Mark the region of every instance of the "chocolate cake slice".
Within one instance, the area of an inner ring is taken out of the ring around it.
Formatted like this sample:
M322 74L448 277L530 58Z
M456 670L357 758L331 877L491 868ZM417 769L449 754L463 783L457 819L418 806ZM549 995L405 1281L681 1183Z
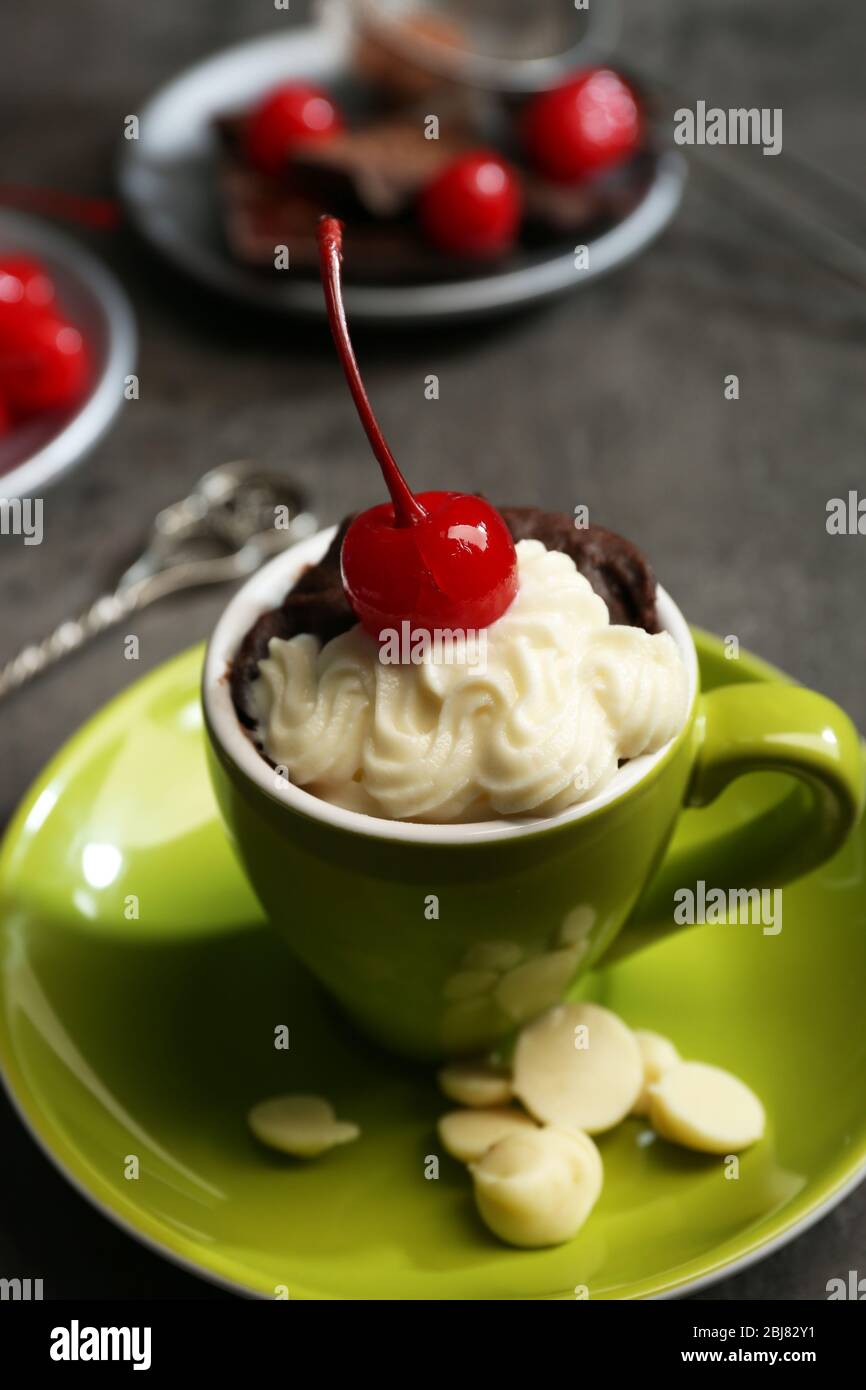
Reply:
M371 217L388 218L408 212L422 187L447 163L473 147L472 133L462 123L441 121L438 139L427 139L424 132L423 117L406 114L376 121L352 131L345 131L326 141L312 141L298 147L293 157L292 168L328 208L340 208L354 202Z
M318 270L317 222L325 210L351 224L353 273L359 278L389 280L434 279L466 272L467 266L428 247L418 235L413 218L414 202L421 187L446 163L473 143L462 120L442 121L439 140L425 139L422 118L405 113L374 121L354 131L346 131L325 142L310 141L297 147L292 159L278 177L260 172L245 160L240 139L243 117L224 117L215 122L220 148L217 177L224 233L234 258L252 267L274 271L276 246L288 247L291 269Z
M415 206L419 192L440 169L459 154L486 143L465 112L458 109L441 117L438 140L425 138L423 113L411 108L369 118L366 123L325 140L299 144L279 176L262 173L247 162L241 138L243 115L221 116L214 124L219 143L217 182L223 231L231 253L241 264L275 273L275 247L288 246L291 269L312 272L317 269L316 225L323 211L342 218L351 229L353 277L378 282L433 281L477 274L480 266L473 259L451 257L427 244L416 225ZM592 237L626 217L644 197L654 172L654 157L645 151L613 173L572 186L554 184L518 167L524 205L524 217L518 250L541 247L574 235Z
M275 260L276 248L284 246L288 248L290 269L314 274L318 267L317 224L324 206L322 200L290 182L282 184L233 159L227 158L220 169L219 180L224 235L233 256L244 265L276 275ZM437 259L415 245L413 237L400 222L357 221L353 223L353 264L359 278L406 279L432 273Z
M641 627L651 633L659 631L655 596L656 582L648 561L634 544L616 533L594 524L578 530L568 514L545 512L537 507L503 507L498 508L515 542L524 539L539 539L547 548L569 554L577 568L606 603L612 623ZM304 571L279 608L264 613L246 634L230 672L232 696L239 719L249 729L256 724L249 691L272 638L288 639L304 632L318 637L323 644L353 626L357 620L345 596L341 580L340 555L343 539L353 517L345 517L323 559Z

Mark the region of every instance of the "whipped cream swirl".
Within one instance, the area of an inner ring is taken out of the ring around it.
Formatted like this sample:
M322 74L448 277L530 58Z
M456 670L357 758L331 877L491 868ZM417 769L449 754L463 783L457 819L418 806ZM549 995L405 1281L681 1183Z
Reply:
M517 544L520 589L509 610L486 630L484 660L449 661L433 648L418 664L382 664L375 642L358 626L323 645L311 634L272 640L253 688L260 741L269 758L296 784L333 803L379 817L439 823L555 813L597 794L615 774L620 761L658 750L682 728L688 707L688 677L675 643L667 633L652 635L636 627L610 625L607 607L566 554L547 550L539 540L523 540Z

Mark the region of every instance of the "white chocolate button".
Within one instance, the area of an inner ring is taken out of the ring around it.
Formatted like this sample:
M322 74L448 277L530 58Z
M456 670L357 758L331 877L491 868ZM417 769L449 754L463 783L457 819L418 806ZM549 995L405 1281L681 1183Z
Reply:
M461 1110L450 1112L440 1118L438 1125L438 1131L441 1142L449 1154L460 1162L469 1163L481 1159L490 1147L507 1136L517 1132L533 1131L537 1128L533 1120L522 1111L515 1108L500 1107L481 1110Z
M482 1060L450 1063L441 1069L437 1077L440 1088L446 1097L461 1105L477 1108L506 1105L512 1096L510 1077L504 1070Z
M649 1088L657 1082L667 1070L682 1060L674 1044L661 1035L647 1030L634 1030L634 1036L638 1044L642 1059L644 1076L643 1087L632 1109L632 1114L643 1117L649 1115Z
M520 1032L514 1055L513 1092L539 1121L595 1134L614 1127L629 1113L643 1086L643 1067L640 1050L630 1029L613 1012L593 1003L572 1003L554 1007Z
M294 1156L307 1158L314 1157L334 1147L357 1139L361 1131L356 1124L337 1120L333 1106L324 1098L313 1095L285 1095L262 1101L252 1107L248 1115L248 1123L255 1136L264 1144Z
M650 1121L654 1129L664 1138L694 1150L716 1154L735 1153L750 1146L763 1136L765 1124L764 1108L756 1095L739 1079L717 1067L696 1062L681 1062L665 1073L650 1089Z
M471 1169L479 1215L492 1232L508 1244L528 1248L559 1244L571 1239L585 1222L601 1191L603 1175L601 1158L592 1140L585 1134L548 1127L509 1135L495 1144Z

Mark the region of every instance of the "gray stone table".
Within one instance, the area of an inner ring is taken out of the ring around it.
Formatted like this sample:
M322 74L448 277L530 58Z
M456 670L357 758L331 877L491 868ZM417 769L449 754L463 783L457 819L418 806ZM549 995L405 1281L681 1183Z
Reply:
M629 1L620 53L689 101L784 108L785 149L775 161L749 149L733 152L745 174L773 192L757 201L696 166L681 217L659 244L628 270L546 310L478 329L360 340L369 387L396 450L413 479L567 510L585 501L593 517L639 540L695 623L729 634L842 703L866 727L863 579L864 538L826 535L825 502L863 484L865 288L821 263L821 224L844 221L863 247L862 9L857 0L689 0ZM323 520L370 502L370 466L328 342L318 330L263 322L211 299L171 273L132 239L89 236L127 285L139 318L141 394L83 468L49 494L41 548L0 541L0 658L86 605L134 549L151 516L208 467L240 455L288 467L308 486ZM297 0L288 15L268 0L150 0L150 4L78 0L75 6L17 5L0 44L0 182L41 183L85 193L107 193L121 120L177 69L228 43L294 22L305 7ZM0 1138L6 1174L0 1206L0 1269L43 1276L49 1296L198 1298L226 1296L149 1254L102 1219L63 1183L4 1105ZM119 640L105 639L6 705L0 730L0 820L4 821L48 756L96 708L135 677L208 632L225 595L179 599L141 617L138 667L123 660ZM827 1279L865 1265L866 1191L860 1191L793 1244L707 1293L725 1299L822 1299ZM441 400L425 403L422 384L430 371L441 377ZM740 378L740 400L725 401L722 380L731 372ZM787 209L793 200L806 210L796 235Z

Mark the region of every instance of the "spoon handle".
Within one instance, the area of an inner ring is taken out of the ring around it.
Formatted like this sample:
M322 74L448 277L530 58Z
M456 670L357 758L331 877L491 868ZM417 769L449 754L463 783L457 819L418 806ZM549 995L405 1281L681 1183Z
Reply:
M0 669L0 700L22 686L126 617L181 589L230 582L249 575L271 554L283 545L283 540L274 541L277 533L252 537L240 550L225 556L176 564L130 583L122 584L112 593L101 596L78 618L65 621L40 643L29 645ZM316 523L309 513L300 513L290 534L297 539L315 529Z
M122 618L140 606L136 599L134 589L126 590L100 596L80 617L62 622L44 641L28 646L0 669L0 699L27 683L70 653L79 649L109 627L116 625Z

